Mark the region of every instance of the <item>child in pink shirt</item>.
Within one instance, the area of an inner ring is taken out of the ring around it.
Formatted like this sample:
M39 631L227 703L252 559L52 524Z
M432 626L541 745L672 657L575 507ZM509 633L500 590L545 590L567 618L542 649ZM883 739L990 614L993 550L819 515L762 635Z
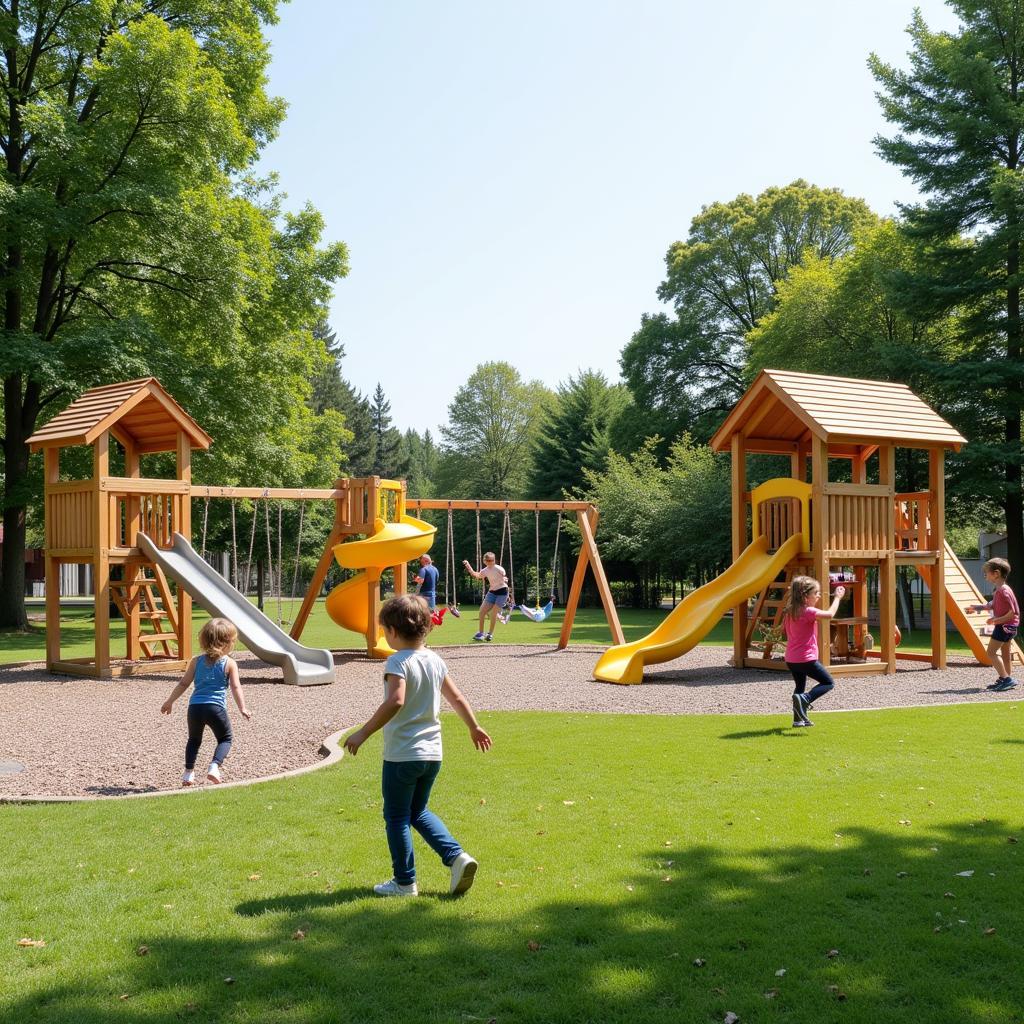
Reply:
M837 586L832 604L825 611L817 607L821 597L821 586L813 577L798 576L793 579L784 610L783 628L787 639L785 661L794 678L795 687L792 699L794 728L814 725L807 716L807 709L819 698L833 689L835 682L819 660L818 641L818 620L833 618L846 589ZM817 683L808 695L804 691L808 676Z
M1006 581L1011 570L1008 561L996 557L986 562L983 569L986 578L995 588L991 600L983 605L968 605L965 610L969 612L991 610L993 614L986 622L995 627L988 645L988 654L997 671L997 681L986 688L1001 693L1016 688L1017 683L1012 677L1012 645L1020 623L1020 610L1015 594Z

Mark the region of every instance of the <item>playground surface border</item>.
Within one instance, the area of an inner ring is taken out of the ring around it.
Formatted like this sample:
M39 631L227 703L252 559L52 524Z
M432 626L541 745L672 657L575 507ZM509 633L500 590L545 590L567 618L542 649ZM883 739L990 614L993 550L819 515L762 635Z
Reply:
M177 676L161 672L107 681L48 674L41 663L0 667L0 760L22 763L24 771L0 776L0 802L59 801L178 793L185 733L185 701L180 701L169 718L158 713ZM791 685L788 673L729 668L730 647L698 647L680 661L653 668L643 686L620 686L593 682L590 674L601 647L580 645L559 651L550 647L489 645L437 648L485 723L488 710L678 715L693 714L775 715L780 725L788 725ZM238 660L253 721L232 715L236 744L225 766L226 783L218 788L288 777L332 764L341 757L340 736L370 715L383 694L382 663L354 653L337 654L335 685L299 688L277 684L279 671L242 652ZM1017 700L1020 690L997 695L985 690L993 671L966 660L939 672L919 663L908 664L894 676L844 676L820 705L823 712ZM460 725L448 718L445 742L458 742ZM204 775L209 741L201 751L196 776ZM373 741L365 753L378 757ZM186 792L210 790L202 785Z

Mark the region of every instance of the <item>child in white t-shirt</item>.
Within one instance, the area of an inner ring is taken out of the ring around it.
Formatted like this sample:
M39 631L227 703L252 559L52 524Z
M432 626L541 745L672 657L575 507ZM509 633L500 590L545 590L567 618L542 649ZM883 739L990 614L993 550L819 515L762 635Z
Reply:
M509 580L502 566L496 564L496 558L493 552L485 552L484 557L484 568L475 571L467 560L463 560L464 567L475 579L486 579L488 588L479 610L479 628L473 639L477 641L491 641L499 612L504 608L509 598ZM490 614L490 628L485 632L485 619Z
M345 749L354 756L368 737L383 728L384 739L382 788L386 831L395 877L373 887L380 896L414 896L418 895L411 831L414 827L450 870L450 893L457 896L471 888L478 862L462 850L441 819L427 807L430 791L443 763L439 713L442 694L469 729L473 744L483 752L491 747L491 738L479 724L468 702L453 683L443 660L423 644L431 626L431 612L425 600L413 594L392 597L381 608L379 620L388 644L395 650L385 663L385 699L366 724L346 738Z

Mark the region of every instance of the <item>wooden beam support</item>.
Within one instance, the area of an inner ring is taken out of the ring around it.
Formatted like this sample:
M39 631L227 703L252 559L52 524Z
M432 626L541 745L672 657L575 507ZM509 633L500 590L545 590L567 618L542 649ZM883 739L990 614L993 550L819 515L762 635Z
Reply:
M95 656L93 662L96 674L101 676L107 672L110 663L109 634L110 570L108 555L110 532L110 511L111 497L101 489L101 483L109 474L109 434L105 431L95 440L93 456L93 490L91 497L94 507L96 531L93 541L94 617L95 630L94 645Z
M177 588L178 604L178 619L176 631L178 638L178 658L187 661L192 658L192 598L183 586ZM184 431L179 431L177 437L176 467L177 478L191 486L191 440ZM191 543L192 538L191 519L191 502L187 498L175 499L175 508L180 510L180 521L175 528Z
M743 437L738 433L734 433L731 438L731 487L732 519L732 555L733 563L737 560L747 544L746 459L746 455ZM733 668L743 668L747 657L746 640L747 618L747 605L745 601L737 604L733 609Z
M944 506L945 484L944 451L932 448L929 452L929 472L930 506L929 545L936 551L937 559L932 578L934 582L931 595L931 622L932 666L937 669L945 669L947 664L947 651L945 567L945 537Z
M829 591L828 581L829 561L827 550L829 531L827 497L825 491L828 480L828 453L825 441L813 434L811 440L812 481L811 508L812 562L814 578L819 582L822 594L821 605L827 608ZM830 630L829 619L818 619L819 658L826 667L830 664Z
M896 593L897 579L895 539L895 448L891 445L881 445L879 449L879 481L891 494L890 507L893 511L886 520L886 547L888 554L880 563L879 574L880 636L881 660L885 663L887 674L895 673L897 654L895 640L896 618Z

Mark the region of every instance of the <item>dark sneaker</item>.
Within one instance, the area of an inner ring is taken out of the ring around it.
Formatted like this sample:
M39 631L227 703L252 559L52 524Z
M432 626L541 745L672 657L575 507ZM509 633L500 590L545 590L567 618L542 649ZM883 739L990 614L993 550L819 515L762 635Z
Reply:
M489 642L493 640L493 635L489 632L485 633L483 638L484 640Z
M995 682L987 685L986 688L988 690L996 690L1004 682L1007 677L998 677Z
M1005 692L1016 688L1018 684L1012 677L1007 677L993 687L993 692Z
M486 634L482 632L478 631L473 637L473 641L484 641Z

